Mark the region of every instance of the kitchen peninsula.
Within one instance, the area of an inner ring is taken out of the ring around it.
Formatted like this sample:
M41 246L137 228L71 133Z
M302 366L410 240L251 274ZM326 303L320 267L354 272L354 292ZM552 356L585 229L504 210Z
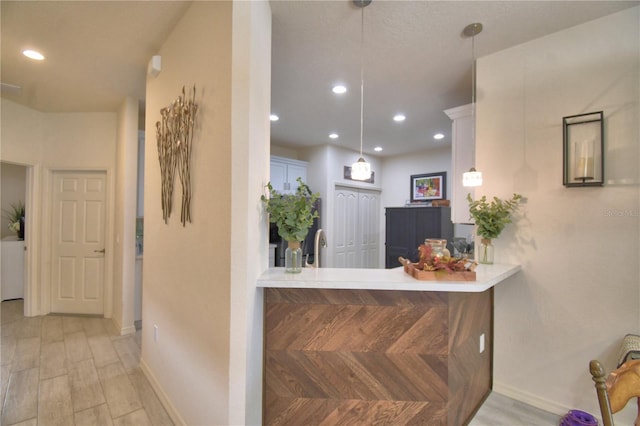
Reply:
M520 265L478 265L476 281L417 281L400 269L368 269L304 268L300 274L286 274L283 268L271 268L259 278L257 285L264 288L264 424L405 424L460 425L468 421L489 393L492 385L493 287L519 271Z

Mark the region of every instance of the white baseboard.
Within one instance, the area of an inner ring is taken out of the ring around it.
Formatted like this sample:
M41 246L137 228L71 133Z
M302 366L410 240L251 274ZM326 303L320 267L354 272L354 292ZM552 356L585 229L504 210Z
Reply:
M497 393L537 408L563 417L567 412L573 408L537 396L512 387L499 382L494 381L493 386L493 391Z
M157 380L144 360L140 358L140 367L142 371L146 377L159 398L167 413L175 425L186 425L186 423L178 412Z
M121 327L120 330L120 335L124 335L133 334L136 332L135 326L131 325L133 326L123 327Z
M118 322L116 318L111 318L111 321L115 328L116 332L117 332L122 336L135 333L137 331L136 330L134 325L129 325L131 326L124 327Z

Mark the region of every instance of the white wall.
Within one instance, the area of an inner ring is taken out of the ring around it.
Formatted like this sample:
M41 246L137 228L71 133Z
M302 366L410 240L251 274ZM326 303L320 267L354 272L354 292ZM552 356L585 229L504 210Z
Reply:
M349 150L329 145L303 149L299 159L310 162L307 173L307 182L312 190L320 193L322 201L321 208L321 227L325 230L329 248L334 240L333 225L333 199L336 185L344 185L356 188L381 191L382 160L377 157L365 154L364 158L370 163L374 174L374 184L370 183L344 179L344 166L351 166L359 157L359 152ZM326 267L333 267L333 257L330 249L323 248L320 257L326 259Z
M385 158L382 164L382 186L384 191L382 200L384 207L400 207L404 206L406 202L410 200L410 176L416 174L447 172L447 187L446 198L450 199L451 194L449 181L451 173L451 146L445 146L406 155Z
M267 2L194 2L160 48L163 70L157 78L147 80L145 170L145 245L143 269L143 323L142 366L178 424L259 424L261 412L261 299L255 288L255 279L267 266L267 225L259 198L268 177L270 34L270 16ZM177 97L183 85L195 85L199 109L191 163L192 201L192 222L183 227L180 221L180 188L174 192L174 209L167 225L163 221L160 206L160 175L154 129L160 110ZM154 342L153 325L158 325L159 338Z
M300 159L298 154L298 150L287 147L280 146L272 144L270 146L270 155L274 156L278 156L297 160Z
M229 393L229 415L228 424L247 425L262 425L263 307L263 291L256 287L256 280L261 273L268 268L268 223L260 197L269 178L269 161L271 73L271 13L268 1L234 2L233 20L232 107L232 191L231 256L231 307Z
M43 123L44 114L3 98L0 100L2 116L1 124L1 133L0 156L3 161L8 161L23 164L37 164L42 161Z
M27 236L32 266L28 272L25 310L28 315L48 314L49 300L50 242L49 238L51 234L49 217L50 175L55 169L72 169L77 170L98 169L107 171L110 197L107 202L108 206L106 224L107 236L105 268L106 272L105 281L107 306L105 312L106 317L111 317L111 305L113 272L114 196L114 178L117 118L115 113L42 113L2 98L2 143L1 160L29 166L27 185L31 179L31 198L27 200L27 219L30 229Z
M380 158L365 154L365 159L372 164L372 169L375 173L375 180L373 184L347 180L343 179L343 167L351 164L358 159L360 153L329 145L325 145L289 152L290 158L301 159L310 162L307 174L307 182L314 192L320 192L322 199L321 225L325 230L328 239L333 237L332 233L333 211L332 201L336 183L366 189L373 189L381 191L379 267L384 267L385 245L385 207L394 207L403 206L410 198L410 175L445 171L448 178L451 173L451 150L450 146L436 148L401 156ZM331 266L331 253L325 252L327 265ZM450 193L448 189L446 198L450 198ZM279 152L284 152L278 148Z
M451 194L449 180L451 173L451 147L447 146L423 151L406 155L385 158L382 164L381 182L382 188L380 223L380 264L382 268L385 264L385 235L386 231L385 212L385 207L402 207L410 198L410 176L416 174L447 172L447 187L446 198L450 199Z
M132 184L137 181L138 133L138 101L132 98L127 98L123 102L118 112L117 156L116 167L115 226L116 231L114 252L113 319L121 334L135 333L134 320L134 303L135 261L136 257L135 244L136 205L137 185Z
M495 288L495 328L494 389L559 414L573 407L599 415L595 393L588 369L590 359L601 359L609 370L614 368L621 340L626 333L638 333L640 325L639 221L640 201L639 185L640 47L640 8L636 7L482 58L478 61L477 162L486 183L475 193L508 197L515 191L529 199L522 207L522 217L507 228L495 242L497 262L522 263L523 271ZM601 188L565 188L562 184L562 116L603 110L605 119L606 185ZM631 424L630 416L621 424Z

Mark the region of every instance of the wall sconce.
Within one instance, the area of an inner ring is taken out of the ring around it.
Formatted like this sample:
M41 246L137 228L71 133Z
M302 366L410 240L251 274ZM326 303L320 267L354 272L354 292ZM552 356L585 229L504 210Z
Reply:
M568 187L604 186L604 148L603 111L563 117L563 185Z

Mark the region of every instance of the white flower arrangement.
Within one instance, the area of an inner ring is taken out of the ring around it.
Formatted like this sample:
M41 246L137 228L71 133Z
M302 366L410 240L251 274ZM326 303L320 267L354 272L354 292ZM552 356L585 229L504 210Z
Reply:
M8 228L13 232L19 233L21 229L21 225L20 223L21 219L24 220L25 212L25 206L21 201L16 204L12 204L10 210L4 210L5 216L9 222Z
M20 223L19 221L8 224L8 228L13 232L18 233L20 230Z

